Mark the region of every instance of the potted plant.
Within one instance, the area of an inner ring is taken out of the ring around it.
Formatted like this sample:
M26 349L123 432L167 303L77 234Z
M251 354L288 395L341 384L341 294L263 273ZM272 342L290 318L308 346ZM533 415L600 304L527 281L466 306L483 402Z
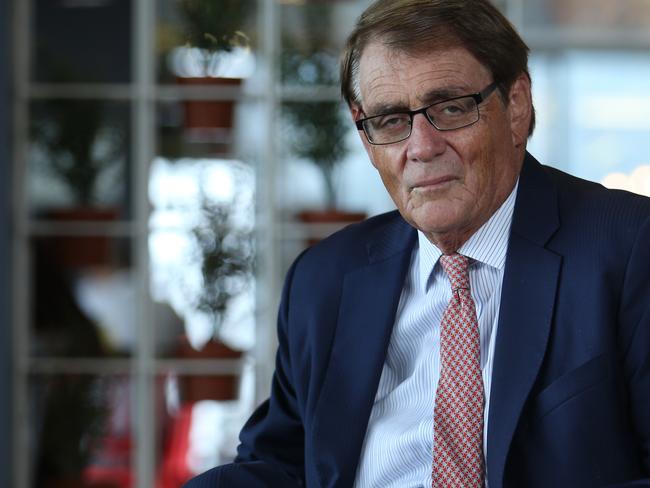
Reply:
M312 162L318 169L321 175L325 191L325 208L317 211L301 211L298 216L301 220L308 222L346 222L362 220L366 214L359 212L343 212L338 207L335 177L336 170L347 154L346 137L349 125L349 121L340 101L304 102L291 102L284 103L283 112L291 132L291 138L289 145L294 155ZM281 62L283 83L291 85L319 87L336 85L338 81L338 56L335 48L329 45L329 37L331 29L330 8L326 5L315 5L305 8L304 16L306 32L298 39L286 39Z
M229 347L218 339L221 326L231 301L246 289L251 284L253 269L253 242L252 229L246 226L238 225L235 221L235 210L232 203L216 203L203 200L201 222L194 227L191 232L197 247L203 281L201 294L195 298L194 305L196 309L206 314L213 325L213 338L199 349L193 349L185 339L181 344L179 354L183 358L220 359L240 359L243 353ZM195 401L204 399L225 400L236 398L238 385L238 374L211 376L191 376L184 379L182 388L184 401Z
M48 100L34 112L31 130L34 167L45 178L51 178L61 184L67 191L68 200L66 207L46 209L45 217L57 221L112 221L118 217L119 211L114 204L125 196L121 194L108 195L106 188L121 188L116 184L122 172L126 136L123 127L109 120L105 104L94 100ZM97 236L59 237L53 242L59 251L60 264L71 267L79 267L106 263L110 252L110 241L105 237Z
M333 209L337 207L336 189L334 180L335 170L347 153L345 138L347 131L347 121L342 112L341 104L336 101L324 101L322 102L288 102L283 105L284 113L290 123L292 133L291 150L297 156L313 162L320 171L325 190L325 204L327 209ZM332 83L332 69L336 59L327 51L315 51L309 53L291 52L285 54L285 75L292 74L292 79L302 85L327 85Z
M236 47L248 47L249 37L245 32L246 23L255 5L255 0L180 0L187 27L185 34L186 42L189 46L198 48L203 51L206 56L205 62L209 63L211 54L219 52L229 52Z
M197 308L210 316L214 325L215 336L221 325L230 300L241 293L249 284L252 276L253 256L252 230L247 227L236 225L233 221L233 210L230 203L217 203L204 201L202 207L203 218L201 223L192 229L193 236L198 245L200 256L203 281L203 292L196 302Z
M246 32L255 4L255 0L181 0L179 6L184 28L180 36L185 45L176 49L182 56L191 61L195 69L185 73L177 73L177 82L182 85L200 85L223 86L236 91L240 90L242 80L239 73L229 71L229 61L235 54L244 56L250 47L250 37ZM199 138L208 137L212 140L226 143L230 141L233 122L234 104L232 100L189 100L184 103L184 127L197 134Z

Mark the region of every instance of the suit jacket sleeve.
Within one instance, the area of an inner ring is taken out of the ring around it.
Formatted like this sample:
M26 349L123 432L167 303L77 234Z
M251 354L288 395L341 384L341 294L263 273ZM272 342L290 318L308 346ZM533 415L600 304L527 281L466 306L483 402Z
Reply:
M290 357L288 341L288 312L290 305L291 285L294 271L299 258L289 270L282 295L278 319L278 338L279 344L270 398L260 405L245 425L240 435L240 443L235 463L217 467L195 478L186 484L184 488L213 488L217 487L240 488L295 488L304 486L304 432L301 415L292 380L294 366Z
M640 458L646 476L650 478L650 215L640 228L628 264L621 296L620 317L621 348L629 398L629 406L640 450Z

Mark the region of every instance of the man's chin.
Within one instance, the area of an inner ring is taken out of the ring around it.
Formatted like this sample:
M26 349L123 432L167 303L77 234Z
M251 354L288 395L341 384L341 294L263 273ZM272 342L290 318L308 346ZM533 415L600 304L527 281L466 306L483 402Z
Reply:
M428 225L436 227L443 225L456 219L458 215L462 213L462 201L450 191L430 190L432 191L423 191L418 194L412 194L407 209L413 220L420 223L420 225Z
M459 214L458 209L447 204L438 202L428 202L410 212L407 220L415 227L426 234L443 234L451 232L461 227L461 221Z

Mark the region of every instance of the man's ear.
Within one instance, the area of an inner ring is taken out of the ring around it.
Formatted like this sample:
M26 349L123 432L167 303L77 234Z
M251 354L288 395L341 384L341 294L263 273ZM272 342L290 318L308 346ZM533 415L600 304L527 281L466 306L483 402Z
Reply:
M363 114L362 109L360 105L355 103L351 103L349 107L353 122L355 122L361 118L363 118ZM367 154L371 162L374 166L372 147L368 142L366 137L363 131L358 131L359 136L363 144Z
M361 114L362 110L360 106L357 103L353 102L349 105L349 108L353 121L355 121L361 118Z
M523 72L515 81L510 89L508 108L509 112L513 145L518 148L526 143L532 115L532 102L530 78Z

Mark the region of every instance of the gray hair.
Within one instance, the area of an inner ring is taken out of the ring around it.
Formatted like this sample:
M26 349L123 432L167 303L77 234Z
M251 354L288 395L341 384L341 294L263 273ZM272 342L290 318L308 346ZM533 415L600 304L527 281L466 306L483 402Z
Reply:
M489 0L377 0L362 14L349 37L341 59L341 94L349 106L361 104L359 73L360 60L365 48L373 42L380 42L393 49L411 54L419 54L435 49L461 46L466 49L491 72L503 99L507 103L510 90L516 79L523 73L530 79L528 67L528 47L511 24ZM535 121L534 108L528 134L533 132Z

